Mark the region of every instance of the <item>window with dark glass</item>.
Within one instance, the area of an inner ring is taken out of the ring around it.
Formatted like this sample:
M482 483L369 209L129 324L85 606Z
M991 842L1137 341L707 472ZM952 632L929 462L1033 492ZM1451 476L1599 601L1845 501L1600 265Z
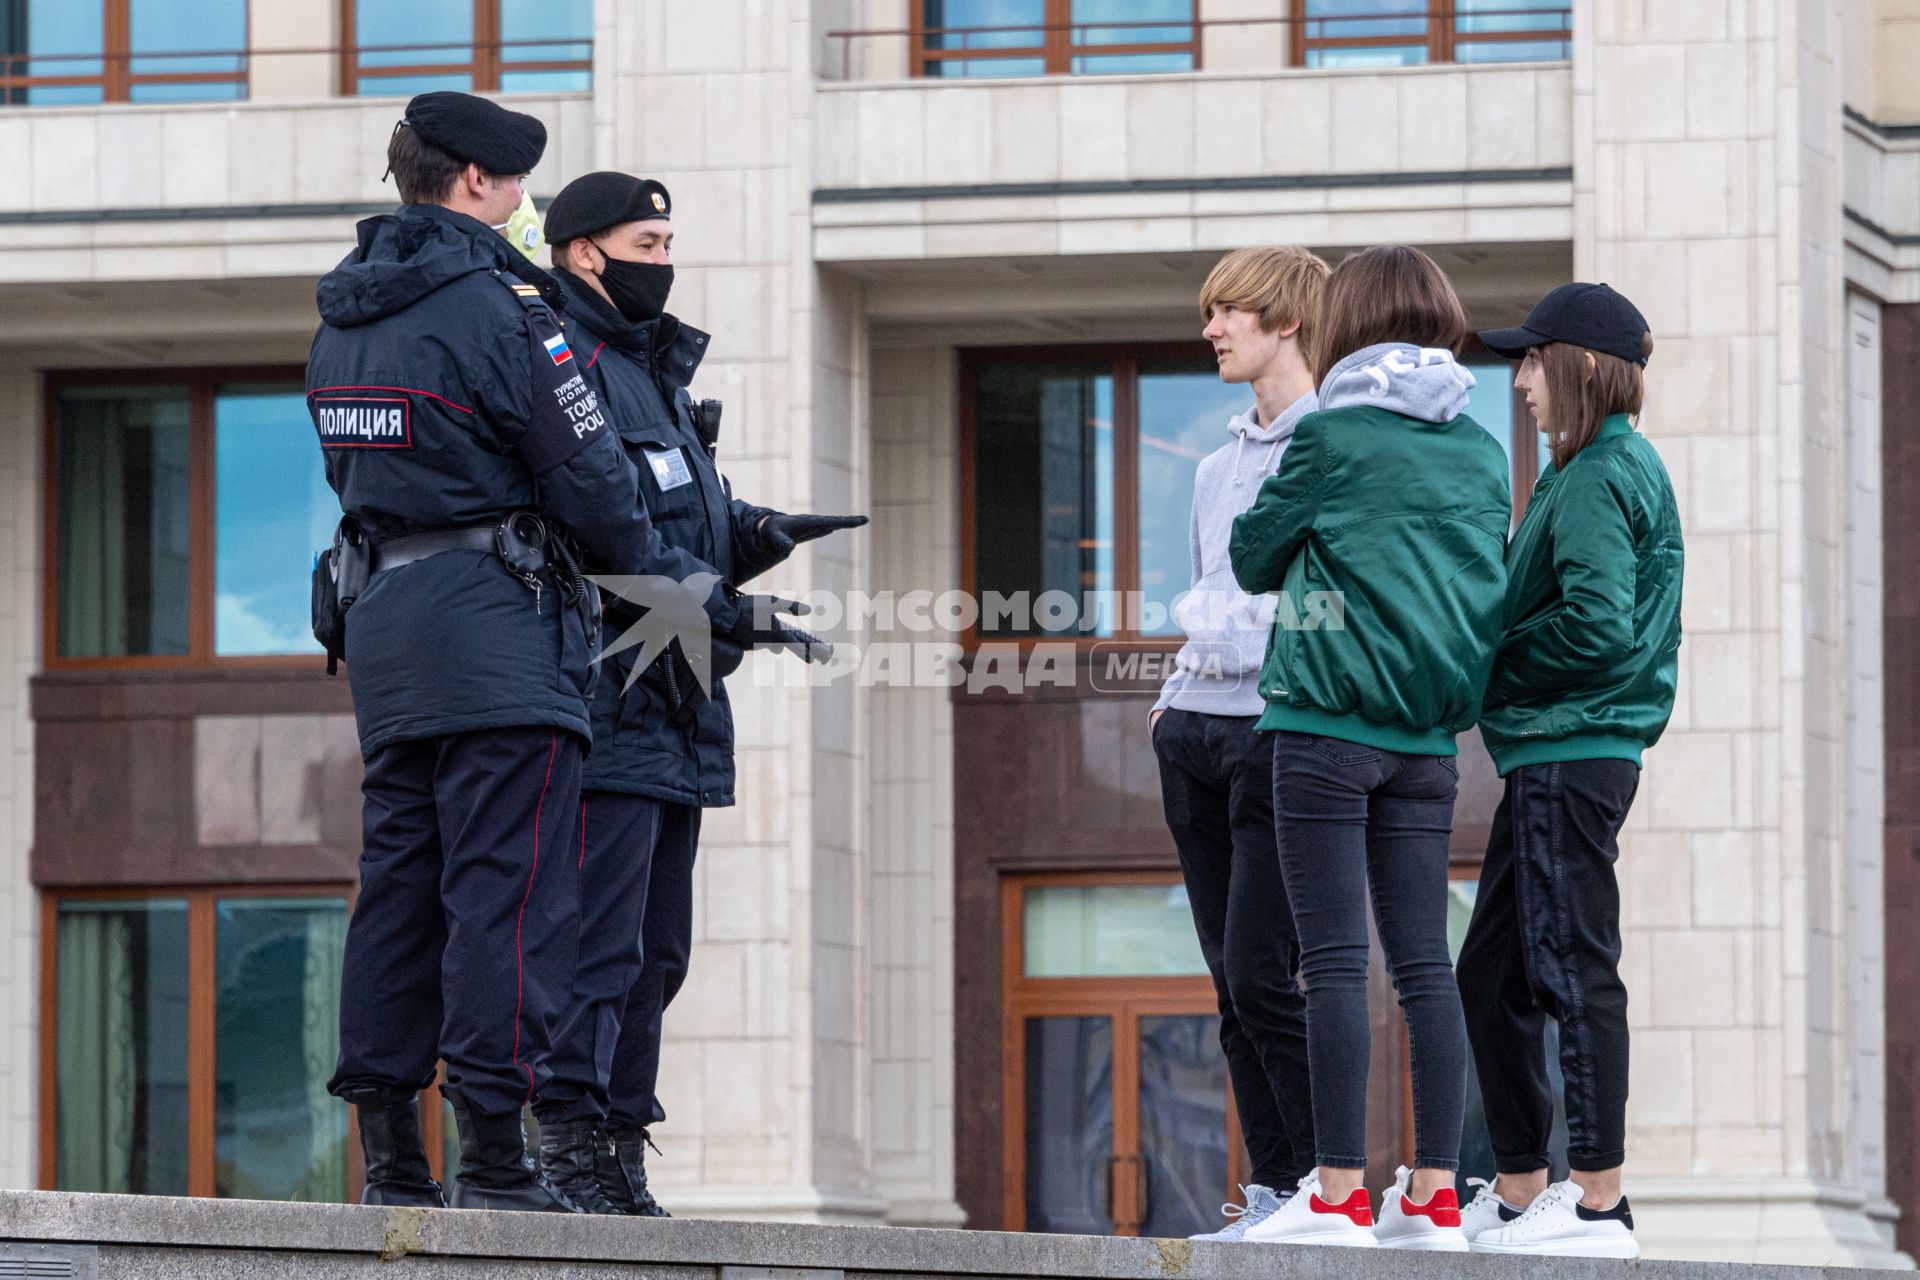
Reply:
M1569 0L1302 0L1301 21L1292 28L1291 48L1296 65L1331 68L1392 67L1451 62L1499 62L1565 60L1571 57L1571 8Z
M315 551L329 544L340 509L326 481L299 384L286 382L229 382L208 375L148 385L70 383L57 389L51 505L56 555L50 662L181 662L318 653L309 628L309 575Z
M1253 406L1251 388L1221 383L1212 358L1183 344L1145 347L974 351L965 356L966 437L970 469L963 533L972 548L970 590L983 604L976 638L1174 639L1181 634L1170 607L1191 586L1190 509L1198 462L1231 439L1227 423ZM1468 363L1477 380L1466 411L1502 443L1512 466L1516 511L1522 509L1544 457L1524 407L1515 411L1511 363L1469 356ZM1026 611L993 607L1021 596L1030 603ZM1061 608L1042 608L1047 595Z
M51 1189L341 1203L350 1191L347 1110L325 1092L338 1052L337 1012L347 913L344 894L306 891L266 897L210 889L153 897L96 895L55 901L43 962L52 974L54 1054L42 1135L56 1157L44 1176Z
M110 101L163 102L235 100L247 97L247 0L0 0L0 105L54 105Z
M1195 0L914 0L914 24L918 42L915 61L917 75L946 78L972 78L1074 74L1108 74L1191 71L1199 65Z
M524 92L583 91L591 87L593 0L420 0L404 5L367 0L343 0L342 92L349 94L407 96L433 90Z

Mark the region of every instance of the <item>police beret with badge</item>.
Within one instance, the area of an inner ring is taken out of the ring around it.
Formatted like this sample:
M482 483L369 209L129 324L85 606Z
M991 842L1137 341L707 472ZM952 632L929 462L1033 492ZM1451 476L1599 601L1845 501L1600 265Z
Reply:
M660 182L611 171L598 171L581 176L566 185L554 199L547 211L545 230L547 243L558 245L629 222L653 219L671 220L671 196Z
M548 133L543 123L533 116L509 110L486 98L454 91L435 91L414 96L409 102L399 126L410 128L422 139L459 160L470 162L493 174L509 176L531 172L543 155Z

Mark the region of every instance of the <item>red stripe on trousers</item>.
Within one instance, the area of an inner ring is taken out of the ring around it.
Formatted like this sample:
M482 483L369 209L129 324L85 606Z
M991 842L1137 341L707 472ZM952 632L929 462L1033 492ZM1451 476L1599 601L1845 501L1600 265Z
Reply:
M524 996L524 957L522 943L524 916L539 865L540 821L546 795L550 786L552 769L557 755L557 734L550 735L550 758L541 794L536 805L536 818L533 836L533 861L516 924L516 1010L512 1062L526 1072L528 1082L527 1101L533 1101L534 1081L530 1065L521 1063L519 1054Z

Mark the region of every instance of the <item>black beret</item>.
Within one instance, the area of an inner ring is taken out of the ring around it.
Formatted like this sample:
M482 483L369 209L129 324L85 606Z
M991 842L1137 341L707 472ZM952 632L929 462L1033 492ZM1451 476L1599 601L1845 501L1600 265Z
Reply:
M515 176L530 172L538 163L546 146L547 132L543 122L532 116L508 110L485 98L460 92L438 91L418 95L409 102L400 125L412 128L421 139L460 160L477 164L492 174Z
M544 229L547 243L557 245L628 222L652 219L671 219L671 197L663 185L651 179L642 179L618 172L602 171L584 175L567 184L553 200L547 212Z

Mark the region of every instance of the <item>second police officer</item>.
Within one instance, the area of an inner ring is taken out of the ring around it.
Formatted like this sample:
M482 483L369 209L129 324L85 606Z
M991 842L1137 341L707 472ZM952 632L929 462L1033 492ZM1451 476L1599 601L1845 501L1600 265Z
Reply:
M667 545L677 581L720 580L727 603L707 608L713 664L677 641L627 688L638 653L619 650L619 637L635 616L609 595L606 668L594 698L594 741L584 781L582 882L591 887L585 905L575 1000L554 1044L552 1083L538 1104L542 1168L567 1194L593 1212L666 1216L648 1190L644 1158L650 1127L666 1119L656 1092L663 1014L684 980L692 938L693 874L703 808L734 804L733 724L721 678L737 667L746 648L774 645L814 658L822 653L771 615L801 610L768 596L737 596L731 589L784 561L798 543L866 523L866 518L785 514L737 500L717 467L718 404L695 404L687 390L710 339L665 311L673 280L671 198L662 184L611 171L576 178L548 209L545 232L567 305L567 337L639 474L641 503Z
M403 206L360 223L357 248L318 284L321 320L307 368L308 400L329 478L345 513L340 536L315 575L315 626L331 656L347 658L364 761L361 887L348 931L342 982L340 1059L329 1090L355 1105L366 1159L366 1203L441 1206L422 1146L415 1102L444 1058L462 1154L454 1207L579 1211L529 1170L520 1110L546 1086L546 1046L572 995L581 910L575 844L598 620L595 599L569 546L627 573L659 572L661 543L637 497L635 471L559 327L555 283L498 234L524 199L524 178L545 149L541 122L467 94L433 92L412 99L387 151Z

